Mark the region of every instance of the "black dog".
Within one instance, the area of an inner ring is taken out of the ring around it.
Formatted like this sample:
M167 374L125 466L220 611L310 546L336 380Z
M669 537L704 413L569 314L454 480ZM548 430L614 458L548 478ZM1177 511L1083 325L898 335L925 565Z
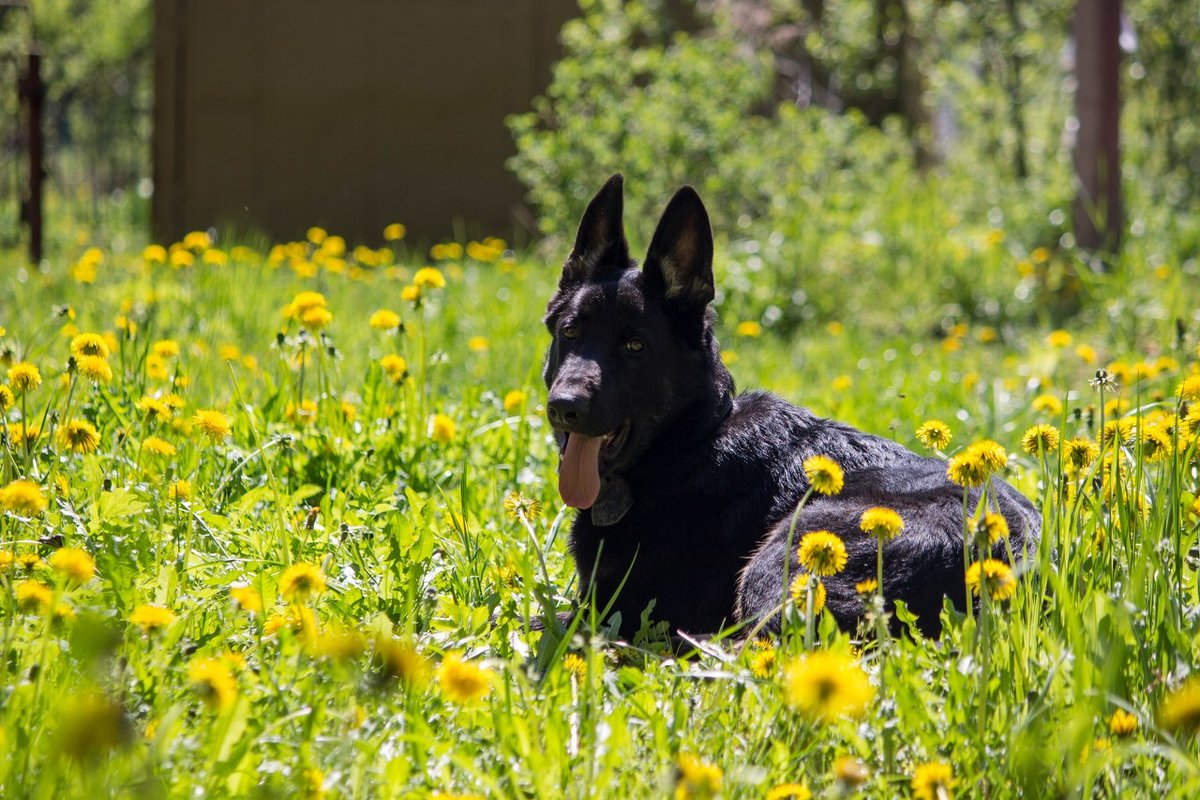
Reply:
M898 444L819 417L760 391L737 395L713 334L712 234L706 210L695 190L685 186L672 198L659 223L640 271L631 259L623 229L622 177L613 175L588 206L545 320L553 338L543 373L549 392L547 413L562 450L559 477L560 494L567 504L578 509L570 542L585 596L621 614L620 633L631 635L652 602L651 618L692 634L713 633L734 622L752 623L774 613L768 627L778 628L785 559L793 576L800 571L794 545L788 554L788 531L796 505L809 487L801 462L817 453L835 459L845 471L845 488L834 497L814 496L799 514L794 543L807 531L831 530L843 538L849 558L844 572L825 580L828 607L843 628L852 629L864 611L853 585L875 574L875 542L857 529L862 510L879 504L896 510L905 521L905 531L885 546L885 598L907 602L926 634L937 635L945 595L964 608L962 489L947 480L945 462L918 456ZM1009 545L1018 557L1037 545L1040 516L1022 495L999 480L989 490L1010 525Z

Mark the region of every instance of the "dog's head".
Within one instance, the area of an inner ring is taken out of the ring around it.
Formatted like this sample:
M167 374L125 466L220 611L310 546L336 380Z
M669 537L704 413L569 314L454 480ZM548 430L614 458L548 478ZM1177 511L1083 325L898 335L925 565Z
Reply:
M553 338L545 363L544 376L548 389L547 415L562 449L559 490L568 505L587 509L597 500L601 477L629 469L666 429L684 423L690 414L712 416L711 405L727 398L733 384L720 361L708 306L714 295L712 264L713 242L708 215L697 193L690 187L681 188L670 201L656 228L642 269L631 259L623 227L623 181L615 174L590 202L581 220L573 250L565 262L558 290L550 301L545 321Z

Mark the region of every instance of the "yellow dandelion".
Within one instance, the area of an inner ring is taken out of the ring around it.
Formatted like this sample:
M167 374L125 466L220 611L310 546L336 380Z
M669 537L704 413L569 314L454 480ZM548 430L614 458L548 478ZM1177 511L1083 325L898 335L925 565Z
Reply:
M110 348L104 337L96 333L82 333L73 337L69 345L70 352L77 358L85 356L96 356L107 359L110 354Z
M789 595L795 607L802 615L807 613L808 574L801 574L793 578L789 591ZM813 616L819 615L825 607L827 596L826 587L822 581L816 580L813 586Z
M674 796L675 800L686 800L717 797L721 791L723 780L723 771L717 766L685 752L679 756L676 766L676 782Z
M446 283L441 271L434 267L426 266L417 271L413 279L413 284L422 289L439 289L444 287Z
M515 520L522 517L531 521L540 517L542 512L542 505L538 500L527 497L514 489L505 498L503 502L504 507L509 517Z
M448 443L454 439L456 431L456 427L454 421L448 416L441 413L437 413L430 419L429 436L433 441L444 444Z
M419 302L421 298L421 287L414 284L403 287L400 295L402 300L408 302L415 304Z
M148 634L153 633L170 625L176 618L175 613L169 609L161 606L149 605L138 605L131 613L129 617L130 623L139 627L143 632Z
M313 291L305 291L296 295L289 306L293 316L300 318L306 312L316 308L323 308L327 307L327 301L323 294Z
M58 438L61 446L73 452L83 454L95 452L99 448L100 436L96 429L90 422L83 420L70 420L58 432Z
M299 562L286 568L279 581L280 592L284 599L290 601L303 601L310 597L323 593L327 589L326 579L318 566L304 562Z
M180 353L180 347L177 341L169 339L155 341L151 346L152 352L160 358L165 359L169 359L178 357Z
M994 559L985 559L981 562L976 562L969 567L965 575L966 584L975 596L979 596L981 592L981 584L986 585L990 599L994 601L1002 601L1012 597L1016 589L1016 580L1010 567L1004 562Z
M1129 737L1136 733L1139 726L1138 718L1134 715L1122 709L1118 708L1113 713L1108 722L1110 733L1114 736L1120 738Z
M984 440L970 445L961 452L952 457L948 465L947 473L950 480L958 485L969 488L983 485L994 472L1006 465L1007 455L1003 447L992 441Z
M778 659L777 652L773 647L768 647L761 649L756 649L751 657L750 666L751 673L756 677L764 679L773 676Z
M1064 348L1070 346L1073 341L1073 337L1069 332L1060 329L1054 331L1047 335L1046 342L1050 347L1057 348Z
M165 264L168 256L166 248L159 244L150 244L143 249L142 254L142 259L146 262L152 264Z
M1148 462L1157 462L1171 455L1173 449L1172 440L1168 432L1160 428L1144 426L1138 429L1137 434L1143 457Z
M304 425L309 424L316 420L318 409L317 403L312 400L303 400L298 407L294 402L289 402L285 409L284 415L287 420Z
M486 337L477 335L470 338L467 343L468 349L472 352L486 352L489 348L489 342Z
M0 508L27 516L33 516L45 510L47 506L47 501L39 486L31 481L23 480L15 480L0 489Z
M148 395L141 398L135 402L135 408L145 416L149 421L162 422L170 421L173 415L173 410L169 404L164 400L160 398Z
M253 614L257 614L262 612L263 608L262 598L256 590L248 586L230 586L229 593L231 598L240 610Z
M442 691L448 699L461 703L469 703L480 699L490 692L493 674L490 670L475 662L464 661L458 653L448 653L437 670L437 678Z
M874 697L874 690L867 676L855 660L845 653L823 650L819 650L800 657L787 665L784 683L784 696L789 705L808 718L826 722L842 716L859 717L866 711Z
M229 435L231 428L231 421L225 414L217 410L198 410L191 420L192 424L205 436L213 442L219 442Z
M349 661L357 658L364 653L367 647L367 639L359 632L352 629L336 629L322 632L314 639L306 643L305 648L308 653L315 657L339 661Z
M15 364L7 370L7 376L10 389L17 394L22 394L38 387L43 381L38 367L31 363L22 361Z
M105 359L99 356L84 356L76 360L76 364L79 374L89 381L94 384L106 384L112 381L113 375L112 368Z
M932 450L942 450L946 448L952 439L952 434L948 425L937 419L932 419L924 422L917 430L916 434L918 441L926 448Z
M878 581L873 578L866 579L855 584L855 592L861 595L868 595L874 593L878 588Z
M1200 374L1195 374L1186 378L1177 386L1176 395L1182 400L1191 403L1200 403Z
M15 560L14 554L10 551L6 550L0 550L0 573L5 572L11 568Z
M823 576L835 575L844 569L847 559L847 553L842 539L832 532L822 530L805 534L801 540L798 550L798 560L811 573Z
M43 562L38 554L30 552L17 554L14 562L19 569L27 574L30 574L42 566Z
M8 411L15 403L15 397L11 389L6 385L0 384L0 413Z
M44 613L48 611L53 601L54 593L49 587L37 581L25 580L14 586L14 594L18 608L24 613Z
M1057 450L1060 440L1060 434L1058 429L1050 424L1039 423L1025 430L1022 439L1022 447L1024 452L1029 455L1039 455L1053 452Z
M1009 536L1010 531L1005 517L998 513L986 512L981 519L976 522L977 531L986 534L989 545L994 545Z
M192 661L188 668L188 680L195 692L211 707L217 710L223 710L231 706L236 699L237 685L235 678L226 662L219 658L200 658Z
M326 328L333 318L332 314L327 308L321 307L316 307L303 311L299 316L300 322L307 329L312 332L316 332Z
M168 488L168 496L172 501L181 502L189 500L192 495L192 486L190 481L183 479L172 481Z
M739 322L734 331L736 336L753 338L758 337L762 334L762 327L759 322L751 320Z
M400 329L402 325L402 321L399 315L390 310L385 309L381 309L372 313L369 319L369 326L374 329L384 331L396 331Z
M911 786L914 797L920 800L950 800L953 796L953 791L957 783L950 765L940 762L927 762L916 766L911 782Z
M1076 438L1067 441L1064 446L1064 456L1069 471L1079 472L1091 465L1099 455L1099 447L1092 441L1080 438Z
M1158 711L1159 724L1164 728L1171 731L1181 730L1187 732L1192 732L1200 728L1200 676L1194 675L1176 690L1168 694L1163 700Z
M1061 414L1063 406L1061 401L1058 397L1048 394L1041 394L1034 398L1031 403L1031 407L1036 413L1052 417L1057 417Z
M863 532L882 541L886 541L894 538L902 532L905 526L900 514L890 508L880 507L872 507L864 511L861 516L859 526Z
M388 354L379 359L379 363L384 372L392 383L399 384L404 380L408 373L406 360L402 356L394 354Z
M169 458L175 456L177 451L174 445L163 439L155 436L151 436L142 441L142 445L143 449L150 454Z
M429 662L411 643L391 637L377 639L373 644L372 664L379 671L385 680L395 680L410 686L422 685L427 681L429 673Z
M836 461L823 455L814 455L804 460L803 469L808 480L815 492L827 495L834 495L840 492L844 484L844 474L842 469Z
M95 561L88 553L79 548L65 547L59 549L52 554L48 561L49 566L70 582L78 584L83 584L91 580L95 573Z
M391 242L398 241L404 238L406 234L406 226L401 223L393 223L386 226L383 230L383 238L387 241Z
M525 406L527 399L527 394L522 390L516 389L506 393L503 399L503 406L506 413L514 413L521 409Z
M812 796L811 791L804 784L796 783L785 783L777 785L769 790L766 796L765 800L811 800Z
M576 653L567 653L564 657L562 663L563 670L577 678L582 678L586 675L587 663L585 659Z

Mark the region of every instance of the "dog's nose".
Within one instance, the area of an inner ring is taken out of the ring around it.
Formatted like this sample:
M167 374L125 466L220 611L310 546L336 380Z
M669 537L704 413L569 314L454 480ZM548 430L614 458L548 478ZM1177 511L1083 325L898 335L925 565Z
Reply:
M584 395L558 394L548 397L547 410L547 415L553 426L561 428L569 428L574 426L584 419L587 413L589 405L589 398Z

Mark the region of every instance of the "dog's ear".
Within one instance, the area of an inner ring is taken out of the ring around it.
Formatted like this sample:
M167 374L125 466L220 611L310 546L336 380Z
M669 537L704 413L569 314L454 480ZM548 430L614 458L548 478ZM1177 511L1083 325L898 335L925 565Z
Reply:
M667 300L698 308L704 308L714 297L714 281L712 268L713 242L710 220L698 193L691 186L684 186L672 197L657 227L650 244L643 271L649 284L660 289Z
M588 205L580 221L574 248L564 264L561 284L567 284L609 279L617 276L631 266L628 246L623 227L623 175L616 174L610 177Z

